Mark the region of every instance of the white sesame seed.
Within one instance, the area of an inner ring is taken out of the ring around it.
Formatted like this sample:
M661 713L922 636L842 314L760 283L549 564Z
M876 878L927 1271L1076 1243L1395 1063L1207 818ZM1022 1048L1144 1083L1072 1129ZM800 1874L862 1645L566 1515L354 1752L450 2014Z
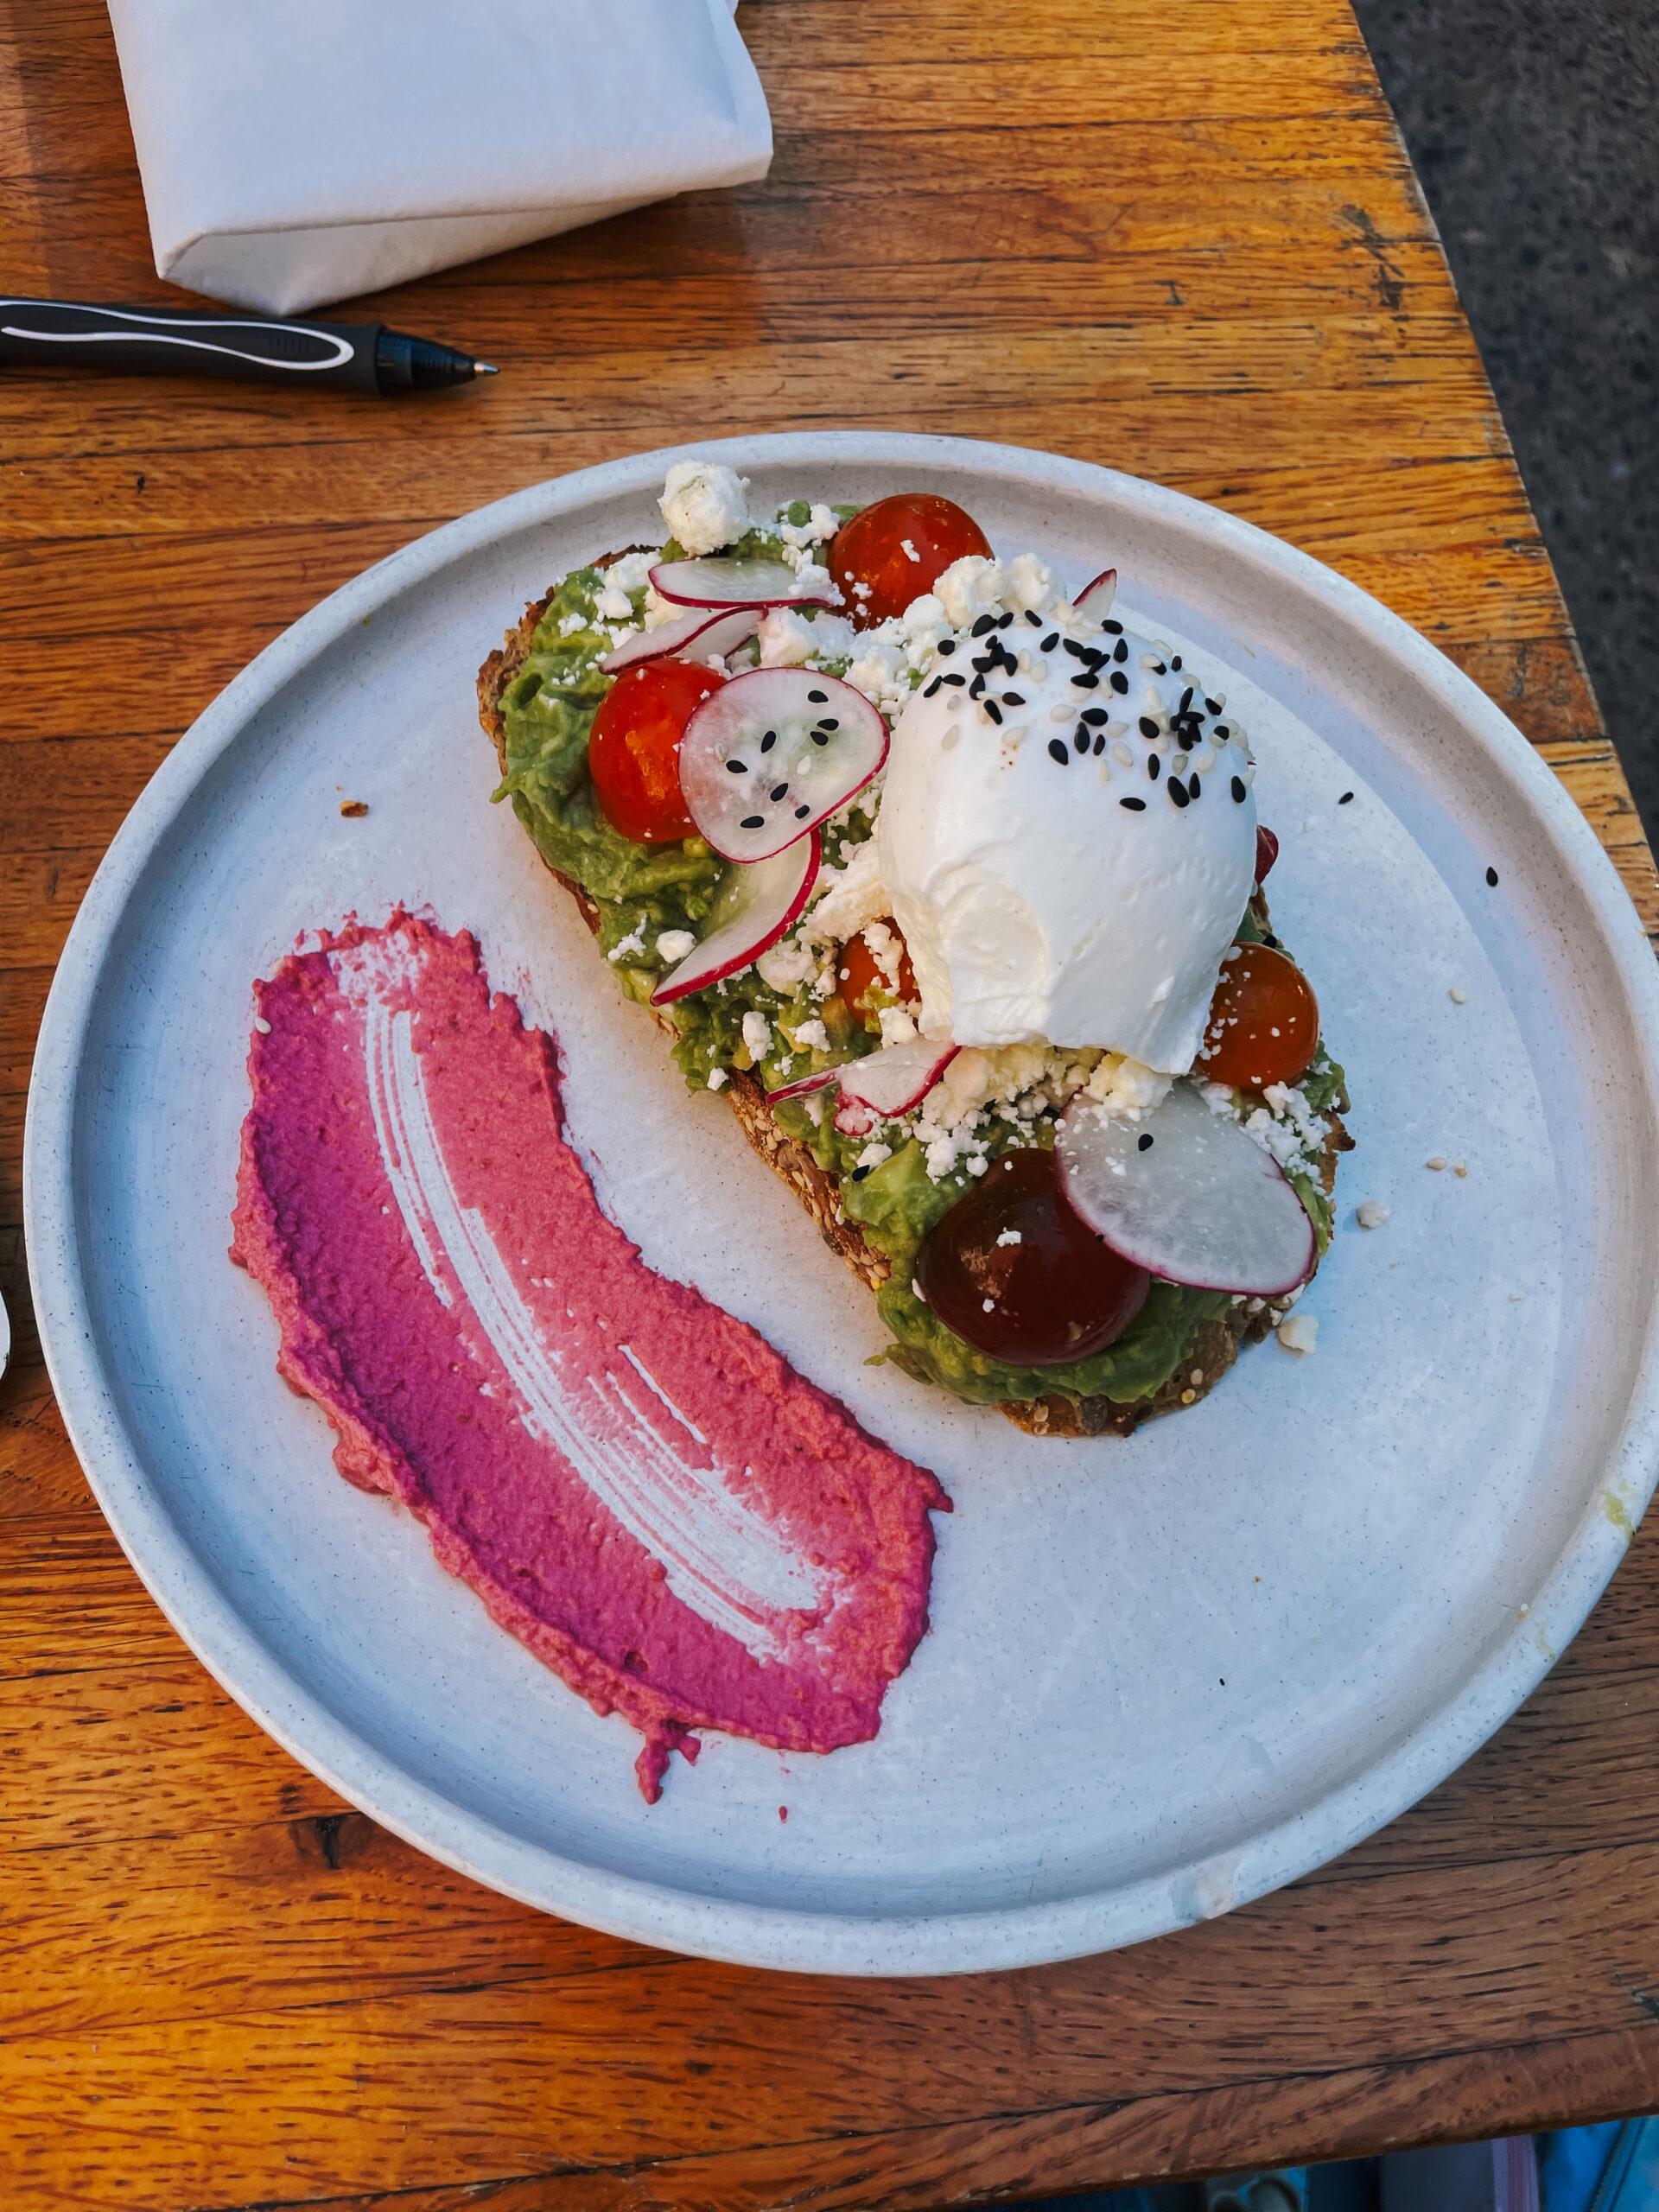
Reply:
M1429 1170L1435 1172L1444 1171L1447 1164L1446 1157L1438 1154L1429 1158L1425 1164Z
M253 1027L261 1034L267 1035L271 1034L271 1024L262 1016L256 1016Z
M1466 1003L1468 996L1467 991L1461 987L1454 986L1450 988L1448 995L1452 1002L1460 1005Z
M1455 1176L1465 1179L1469 1172L1467 1162L1460 1160L1454 1163L1452 1171Z
M1112 755L1122 766L1133 766L1135 759L1134 751L1128 743L1120 740L1112 745Z
M1077 710L1069 703L1062 702L1052 707L1049 712L1049 719L1056 723L1071 721Z

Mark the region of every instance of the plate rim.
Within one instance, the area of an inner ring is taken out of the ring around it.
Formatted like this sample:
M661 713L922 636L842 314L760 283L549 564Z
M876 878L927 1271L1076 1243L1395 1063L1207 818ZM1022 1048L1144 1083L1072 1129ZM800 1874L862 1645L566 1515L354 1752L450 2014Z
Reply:
M145 1587L196 1658L263 1729L340 1795L430 1857L520 1902L618 1936L736 1964L777 1970L874 1976L996 1971L1056 1962L1144 1940L1246 1904L1323 1865L1384 1826L1452 1772L1513 1714L1583 1624L1623 1557L1659 1475L1659 1316L1651 1314L1618 1440L1581 1517L1525 1618L1437 1706L1366 1768L1230 1851L1116 1888L1030 1905L921 1915L810 1911L716 1897L595 1867L509 1834L404 1772L287 1675L281 1657L244 1621L154 1497L103 1382L79 1271L73 1150L81 1052L113 932L152 851L205 776L283 687L365 618L468 553L613 495L654 489L677 458L781 466L942 464L998 479L1109 498L1301 592L1333 626L1360 631L1440 703L1528 805L1587 905L1647 1048L1648 1112L1659 1122L1659 966L1616 869L1577 805L1520 731L1464 672L1406 621L1335 570L1254 524L1147 479L1036 449L915 433L827 430L705 440L635 454L524 488L421 535L340 586L274 639L205 709L157 770L115 835L80 905L54 976L35 1049L25 1127L22 1206L30 1286L48 1372L71 1442L101 1510Z

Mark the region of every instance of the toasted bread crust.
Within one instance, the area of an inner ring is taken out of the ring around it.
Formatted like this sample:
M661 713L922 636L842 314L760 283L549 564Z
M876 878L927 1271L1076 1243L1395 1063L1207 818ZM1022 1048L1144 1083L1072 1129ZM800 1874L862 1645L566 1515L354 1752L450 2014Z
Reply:
M1144 1421L1185 1408L1208 1394L1236 1358L1241 1344L1261 1342L1275 1324L1272 1312L1256 1301L1244 1300L1202 1324L1175 1374L1159 1393L1140 1401L1122 1404L1103 1395L1079 1399L1059 1391L1031 1402L1001 1402L996 1409L1028 1433L1045 1436L1129 1435ZM837 1181L822 1170L807 1148L787 1135L772 1116L763 1087L752 1073L732 1070L725 1091L739 1125L754 1151L795 1192L828 1245L874 1291L892 1272L887 1260L868 1243L857 1224L843 1218ZM526 607L524 614L480 668L477 686L480 724L494 747L503 775L506 771L504 693L524 665L542 616L554 594L552 589ZM1319 1162L1321 1185L1327 1197L1333 1189L1337 1157L1353 1145L1338 1116L1334 1115ZM591 931L597 934L601 918L597 903L574 880L542 857L551 875L569 893ZM603 568L618 555L594 563Z

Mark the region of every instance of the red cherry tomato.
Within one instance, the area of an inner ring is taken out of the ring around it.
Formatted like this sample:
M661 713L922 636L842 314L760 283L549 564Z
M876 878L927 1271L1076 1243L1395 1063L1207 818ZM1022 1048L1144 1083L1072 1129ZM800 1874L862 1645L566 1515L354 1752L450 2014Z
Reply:
M1116 1340L1139 1313L1151 1285L1148 1273L1113 1252L1075 1214L1058 1192L1052 1153L1035 1147L1005 1153L937 1224L922 1244L916 1278L925 1300L945 1325L974 1348L1010 1365L1047 1367L1083 1358ZM998 1242L1013 1231L1018 1242Z
M1255 867L1255 881L1258 886L1266 880L1278 857L1280 848L1279 839L1274 832L1262 825L1258 825L1256 835L1256 846Z
M837 969L836 988L843 1001L859 1014L867 1016L866 1027L879 1028L874 1010L865 1004L866 995L875 987L887 995L887 1002L892 1004L894 994L863 932L860 932L842 948ZM899 1003L910 1004L920 995L903 937L891 916L882 925L890 931L899 948L899 977L896 996Z
M903 493L876 501L842 525L830 545L828 561L855 628L863 628L902 613L914 599L929 592L945 569L965 555L990 556L992 548L978 525L963 509L941 496Z
M599 802L607 819L622 836L642 843L668 842L696 835L680 789L677 759L681 736L693 710L722 680L710 670L678 659L665 658L636 665L622 672L596 712L589 740L589 766Z
M1306 977L1282 952L1256 943L1239 946L1224 965L1211 1003L1210 1021L1193 1073L1209 1080L1259 1090L1269 1084L1294 1082L1312 1063L1319 1041L1320 1024L1316 998Z

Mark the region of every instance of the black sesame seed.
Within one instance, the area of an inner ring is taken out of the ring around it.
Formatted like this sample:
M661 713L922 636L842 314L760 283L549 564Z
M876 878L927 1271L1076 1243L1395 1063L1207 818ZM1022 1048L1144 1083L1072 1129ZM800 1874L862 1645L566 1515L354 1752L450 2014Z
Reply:
M1351 802L1355 795L1351 790L1342 794L1337 803L1340 805L1344 805Z
M739 826L746 830L764 828L764 818L759 815L743 818Z
M1137 1148L1143 1153L1153 1147L1154 1141L1153 1134L1149 1132L1143 1132L1137 1141Z
M973 657L969 664L975 670L982 673L987 672L997 665L999 655L993 649L982 656Z
M1224 724L1217 724L1213 734L1217 740L1224 743L1229 740L1230 734L1229 727Z
M1143 715L1139 718L1138 728L1141 734L1149 740L1155 740L1160 734L1159 724L1150 716Z
M1068 639L1064 641L1063 649L1065 652L1080 660L1087 659L1086 650L1082 645L1074 639Z
M1202 786L1200 778L1196 772L1188 777L1186 786L1190 799L1196 801L1200 797Z
M1494 868L1489 866L1485 872L1485 880L1489 887L1497 887L1499 880L1497 872Z
M1082 710L1081 720L1090 726L1096 727L1105 724L1109 718L1108 710L1098 707L1091 707Z
M1128 642L1121 639L1113 652L1112 658L1115 662L1121 664L1126 662L1128 655Z
M1155 661L1153 664L1151 672L1160 676L1168 672L1166 664L1161 661Z
M987 613L976 620L971 629L970 635L976 638L981 638L995 626L995 619Z
M965 684L969 680L958 671L944 673L940 681L947 686L959 688Z
M1001 709L995 701L988 698L983 702L984 710L993 721L1000 726L1003 719Z
M1193 688L1189 686L1184 690L1180 699L1178 712L1184 716L1187 714L1194 696Z
M1230 779L1230 788L1232 798L1237 803L1243 803L1247 796L1247 788L1240 777L1235 775Z
M1097 732L1094 737L1093 752L1097 756L1103 753L1106 742L1104 732Z
M979 699L986 690L986 677L982 672L976 676L969 690L969 699Z
M1210 698L1206 696L1204 702L1205 709L1211 716L1218 715L1222 710L1221 702Z
M1054 650L1059 640L1059 633L1056 630L1039 641L1039 651L1047 652Z
M924 689L922 695L925 698L931 698L940 689L943 678L936 676Z
M1128 810L1145 811L1145 801L1135 797L1124 797L1119 802L1121 806Z
M1179 654L1172 656L1169 665L1173 671L1179 671L1182 669L1182 659Z
M829 702L829 695L819 690L814 689L810 690L806 696L809 702L823 704Z
M1013 691L1008 691L1001 695L1001 703L1006 706L1019 707L1025 704L1026 701L1023 696Z
M1033 609L1026 609L1025 617L1029 625L1041 628L1041 617Z
M1074 730L1073 741L1075 751L1080 755L1086 753L1089 749L1090 740L1090 733L1080 721Z
M1110 684L1114 693L1127 694L1129 688L1128 677L1120 670L1113 670L1110 677Z
M770 751L777 741L777 733L773 730L768 730L763 736L760 742L760 749L763 753Z
M800 819L804 819L811 811L810 804L804 804L794 810L794 818Z
M1065 743L1057 737L1050 741L1047 748L1050 756L1060 765L1068 765L1071 757Z
M1268 949L1275 950L1281 949L1280 941L1274 936L1269 934L1264 937L1262 941Z
M1121 622L1109 619L1103 622L1102 626L1106 632L1117 636L1122 635L1122 626Z
M1000 630L1005 630L1012 624L1014 618L1012 612L1004 613L995 626Z
M1156 753L1147 755L1147 770L1150 780L1157 781L1161 772L1161 760Z
M1098 688L1099 678L1094 673L1085 671L1075 675L1070 681L1072 687L1091 690Z
M863 1166L854 1169L851 1179L856 1182L861 1182L872 1172L872 1167L868 1166Z
M1186 788L1178 779L1172 776L1167 781L1165 787L1171 800L1179 808L1185 808L1190 803Z
M728 772L742 773L747 772L747 765L743 760L728 758L725 764Z
M773 788L769 795L772 803L778 803L786 797L789 786L785 783Z
M957 639L950 638L940 640L936 649L939 656L949 656L953 654L957 649Z

